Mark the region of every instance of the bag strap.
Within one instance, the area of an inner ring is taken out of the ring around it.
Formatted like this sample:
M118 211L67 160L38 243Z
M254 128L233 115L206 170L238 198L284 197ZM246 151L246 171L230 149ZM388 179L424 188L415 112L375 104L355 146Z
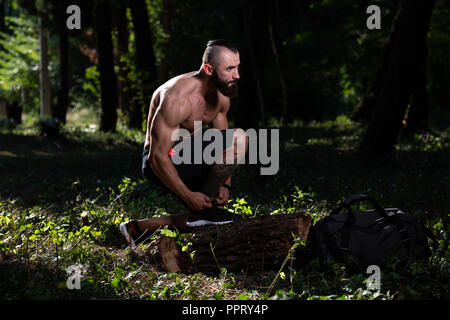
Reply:
M330 214L333 215L340 213L342 209L347 208L351 210L351 205L352 205L357 202L363 201L367 201L371 203L376 211L383 217L385 218L389 218L389 216L383 207L373 198L369 196L362 194L354 194L348 198L336 209Z

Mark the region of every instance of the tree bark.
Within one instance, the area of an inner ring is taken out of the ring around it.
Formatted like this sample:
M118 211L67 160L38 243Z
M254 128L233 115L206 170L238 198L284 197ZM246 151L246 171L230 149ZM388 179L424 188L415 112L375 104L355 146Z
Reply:
M364 123L368 123L372 115L375 108L376 101L379 95L382 83L386 75L388 68L389 60L396 38L397 31L394 27L389 37L388 42L384 50L379 69L377 71L374 81L367 91L363 98L358 104L352 114L351 117L352 120L357 121ZM396 17L396 21L400 13L400 9L398 6L398 11Z
M162 25L164 32L166 35L166 39L162 42L162 50L164 53L160 65L159 75L160 83L166 82L169 78L171 73L169 67L170 63L166 54L168 47L168 40L165 40L170 38L172 30L171 25L173 6L172 0L166 0L163 2L162 21Z
M147 114L151 98L157 82L156 61L153 46L153 39L149 22L149 17L145 0L130 0L130 6L134 29L136 52L136 68L142 89L142 100L134 98L131 112L130 113L130 125L135 128L142 128L144 116L144 114Z
M418 75L416 68L421 59L424 43L421 39L427 34L432 11L435 1L403 0L401 4L401 11L396 21L393 33L393 44L386 62L386 69L375 104L375 108L371 117L368 128L360 147L360 151L374 155L385 155L391 153L397 141L402 126L402 122Z
M286 116L288 104L287 97L287 92L285 80L282 69L278 52L277 46L274 35L273 28L273 20L276 20L271 18L272 13L271 7L268 7L268 27L269 37L273 54L274 54L276 68L278 73L282 95L282 104L280 121L282 125L286 125L287 121ZM278 6L278 1L276 0L274 2L275 12L277 12Z
M367 123L369 122L375 108L376 101L379 95L380 89L383 81L386 74L389 56L394 42L394 33L392 33L390 37L387 45L384 52L381 65L376 74L375 79L371 86L367 91L363 99L359 102L351 116L351 120L358 121L363 123Z
M39 36L40 42L40 101L40 113L41 117L51 117L50 96L50 81L48 69L48 37L47 30L43 24L43 19L44 18L40 17L40 32Z
M101 108L100 131L116 131L117 113L117 104L116 87L113 57L113 50L111 34L111 14L110 5L108 1L99 0L97 3L97 35L99 59L100 82L101 90Z
M0 2L0 30L1 32L5 32L6 27L5 22L5 2L6 1L2 0ZM0 50L3 50L3 48L0 44Z
M118 8L115 12L115 17L117 28L118 59L119 72L118 73L119 105L123 115L125 121L128 125L130 122L130 115L131 87L128 80L128 75L129 71L128 63L122 59L128 52L129 40L128 23L126 15L126 11L127 5L124 3L119 3Z
M60 65L59 82L60 86L58 92L58 98L57 109L53 111L53 118L59 119L58 120L63 123L66 123L66 117L68 108L69 100L69 63L68 59L69 55L68 30L66 27L60 27L59 30L59 51L60 55L59 59ZM63 5L58 8L58 18L60 26L65 26L66 16L66 7L67 6Z
M5 18L5 1L0 1L0 32L4 32L6 31ZM0 117L7 117L7 108L8 102L5 97L0 97ZM3 51L4 49L2 45L0 45L0 51Z
M250 20L252 19L255 6L252 2L248 2L241 0L242 13L243 19L244 32L246 39L247 47L255 82L256 92L260 114L260 117L265 127L266 121L266 109L264 100L262 92L262 87L260 74L259 69L253 47L253 41L252 37L250 33Z
M426 86L427 82L427 31L429 28L431 18L424 22L425 25L419 37L420 45L417 53L418 57L417 62L417 72L414 78L411 101L410 102L409 110L407 114L406 125L404 133L407 135L412 135L416 133L422 132L428 129L428 95Z
M426 74L424 73L419 76L422 80L418 79L417 86L414 87L412 96L409 108L406 119L406 126L404 132L405 135L412 135L416 133L425 132L428 128L428 94L426 88Z
M1 97L0 98L0 117L5 117L6 119L7 115L7 100Z
M188 232L183 241L185 245L189 243L188 250L183 252L176 239L162 236L152 242L147 249L146 254L153 255L153 259L145 258L149 261L158 261L163 269L170 272L193 273L191 272L219 273L221 268L225 268L229 272L259 272L263 270L275 270L279 268L287 256L295 237L300 236L302 240L306 240L312 219L300 213L294 214L282 214L271 216L266 216L244 220L225 225L190 228L177 224L183 232ZM189 253L193 253L193 259L190 258Z
M11 121L16 124L21 124L22 122L22 107L19 103L18 101L13 101L10 103L7 102L6 107L7 118Z

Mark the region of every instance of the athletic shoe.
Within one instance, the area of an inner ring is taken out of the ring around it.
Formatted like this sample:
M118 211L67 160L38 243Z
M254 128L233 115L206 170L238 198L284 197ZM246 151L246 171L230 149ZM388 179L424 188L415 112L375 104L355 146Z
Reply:
M210 225L218 225L231 223L240 219L240 216L232 213L224 209L218 208L213 206L212 208L194 212L192 212L188 215L188 219L186 225L190 227L196 227Z
M131 221L120 223L119 228L125 238L130 245L133 249L140 243L148 239L145 235L146 232L141 232L139 228L136 220L129 220Z

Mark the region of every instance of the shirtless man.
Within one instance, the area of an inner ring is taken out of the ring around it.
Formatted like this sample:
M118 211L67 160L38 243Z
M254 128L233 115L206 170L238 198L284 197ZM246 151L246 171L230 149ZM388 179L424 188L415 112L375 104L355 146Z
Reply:
M200 70L180 75L167 81L154 92L150 104L142 165L143 174L149 181L161 186L177 196L190 211L186 223L189 227L213 224L223 224L235 221L239 218L222 208L228 201L231 188L231 176L239 160L247 153L248 139L242 129L234 129L231 145L224 144L223 164L216 163L212 165L188 163L175 165L172 159L176 145L183 139L191 139L200 132L194 132L194 121L199 121L203 124L221 131L224 142L231 140L225 137L228 126L227 113L230 106L230 98L237 97L240 59L238 49L228 40L213 40L208 43L203 55L202 64ZM149 228L150 219L134 220L121 224L120 229L129 242L135 245L138 237ZM179 129L186 129L191 134L182 137L178 135L179 141L173 142L171 136ZM226 160L231 153L232 163ZM202 142L202 151L208 143Z

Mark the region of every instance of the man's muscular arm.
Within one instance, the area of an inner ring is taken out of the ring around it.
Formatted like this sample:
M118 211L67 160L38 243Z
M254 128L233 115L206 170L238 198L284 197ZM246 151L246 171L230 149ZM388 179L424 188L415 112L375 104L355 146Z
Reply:
M203 191L208 194L217 195L216 199L219 205L223 205L227 203L229 199L230 194L228 189L222 186L223 182L224 183L231 186L231 174L235 168L235 164L224 164L220 165L215 165L208 178L208 179L203 188ZM217 116L211 124L211 127L220 130L228 129L229 127L227 117L227 113L231 104L227 101Z
M169 151L173 144L171 140L172 133L179 128L180 124L189 117L191 110L191 106L188 99L177 96L172 96L169 94L163 99L159 108L154 117L151 132L151 138L152 140L149 161L153 170L160 180L173 192L177 195L193 210L200 210L211 207L210 200L206 195L196 192L191 192L186 186L180 178L175 168L168 155Z
M230 105L229 99L225 104L217 116L213 121L211 125L212 128L217 128L215 129L222 130L229 129L228 118L227 120L227 115ZM229 185L231 185L231 176L230 176L226 179L225 183Z

